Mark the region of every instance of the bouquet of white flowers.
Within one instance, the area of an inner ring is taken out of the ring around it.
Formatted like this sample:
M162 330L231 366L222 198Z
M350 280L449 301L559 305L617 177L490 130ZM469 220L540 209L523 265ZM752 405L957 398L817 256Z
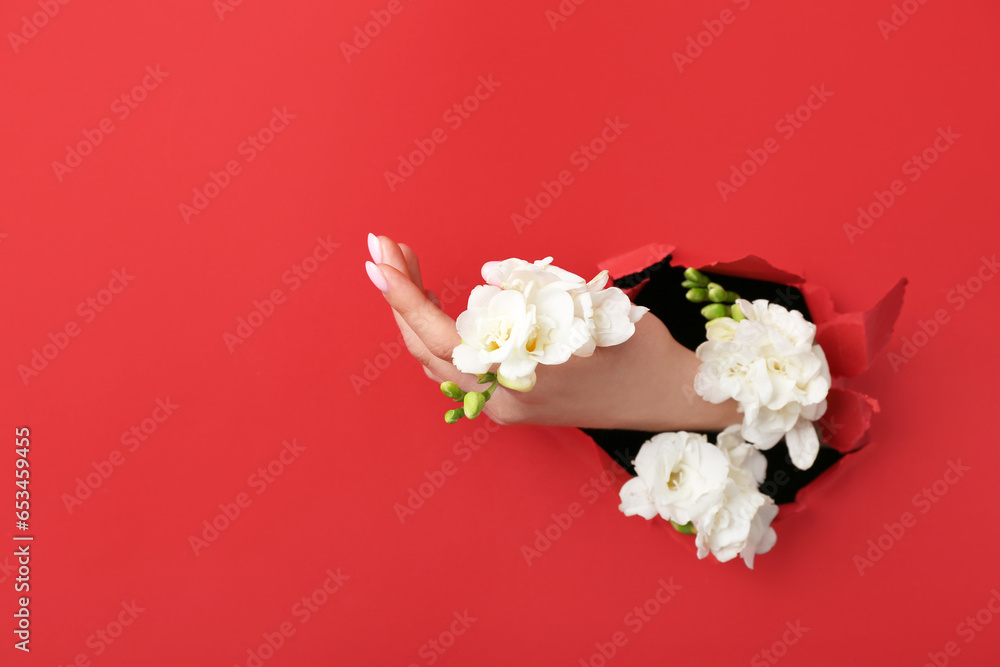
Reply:
M776 532L769 526L779 511L773 500L758 490L766 474L767 461L758 450L767 450L785 438L793 464L802 470L811 467L821 445L813 422L824 414L832 378L822 349L814 343L816 328L799 313L761 299L751 303L710 280L700 272L689 268L685 272L688 301L710 303L701 310L707 320L707 340L696 349L702 364L695 379L694 391L706 400L717 404L735 398L744 420L721 431L714 447L705 436L683 432L659 434L643 444L634 462L637 476L622 486L620 510L628 516L661 517L671 522L677 531L696 534L699 559L711 554L725 563L739 554L752 569L755 555L769 551L776 542Z
M682 431L657 434L642 446L634 461L637 476L622 486L620 510L627 515L666 519L681 533L695 534L699 559L711 554L723 562L740 555L751 568L756 555L769 551L777 540L771 525L779 510L773 499L760 491L768 463L758 450L767 450L785 438L794 464L802 470L811 467L821 445L813 422L824 414L832 379L823 351L815 342L816 327L797 312L763 300L748 302L694 269L686 269L684 282L689 302L708 302L701 310L707 322L707 340L698 347L697 355L702 363L694 382L695 393L713 404L735 399L744 420L721 431L714 445L705 436ZM573 356L590 357L597 348L622 344L635 333L635 324L649 309L634 305L622 289L607 286L609 276L605 270L589 281L553 265L551 256L533 263L514 258L485 264L481 272L486 284L473 288L466 310L455 321L462 343L453 349L453 362L459 371L476 375L480 383L491 385L483 391L464 391L453 382L442 383L441 392L464 406L445 413L449 423L479 415L499 384L522 393L535 388L537 366L563 364Z

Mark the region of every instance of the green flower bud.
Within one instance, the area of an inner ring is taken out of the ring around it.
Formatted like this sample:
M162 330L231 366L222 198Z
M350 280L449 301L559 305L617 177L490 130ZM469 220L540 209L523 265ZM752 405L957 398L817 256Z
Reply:
M734 302L739 299L741 298L739 294L735 292L730 291L726 300L730 302Z
M698 288L703 286L698 283L693 281L688 280L684 280L681 285L685 288L691 289L692 288Z
M479 415L485 405L486 399L482 393L478 392L468 392L464 398L464 413L467 418L473 419Z
M706 301L709 295L708 291L703 288L692 288L686 294L686 299L694 303L700 303Z
M716 284L710 284L710 285L707 291L709 300L716 303L722 303L727 300L728 292Z
M453 424L460 420L464 415L463 409L454 409L452 410L448 410L445 414L445 419L446 423Z
M726 306L720 303L713 303L702 308L701 312L704 317L709 320L715 319L728 316L727 310Z
M685 278L695 283L700 287L706 287L709 281L706 276L696 269L692 268L687 268L684 272Z
M670 522L676 531L683 534L692 535L696 534L696 532L691 521L686 524L681 525L671 520Z
M738 304L731 307L731 317L736 321L740 321L748 318L743 314Z
M443 394L447 397L457 401L464 399L465 392L455 383L450 381L446 382L442 383L440 387Z

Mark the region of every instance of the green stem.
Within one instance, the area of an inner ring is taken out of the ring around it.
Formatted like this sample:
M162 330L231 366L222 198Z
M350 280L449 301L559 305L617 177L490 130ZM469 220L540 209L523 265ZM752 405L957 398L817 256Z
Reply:
M681 525L677 523L670 519L670 522L676 531L683 534L693 535L696 534L696 530L694 528L692 523L688 522L687 524Z
M499 379L495 379L489 388L482 392L486 400L488 401L498 385L499 385Z

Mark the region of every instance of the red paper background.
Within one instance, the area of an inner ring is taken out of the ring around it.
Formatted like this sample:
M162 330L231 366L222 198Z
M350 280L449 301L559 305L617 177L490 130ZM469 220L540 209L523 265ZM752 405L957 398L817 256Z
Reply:
M0 222L2 466L0 589L4 665L253 665L252 652L286 621L295 629L265 665L768 664L765 648L787 665L908 664L990 665L1000 650L1000 624L986 605L997 586L994 467L1000 458L989 402L996 397L995 324L1000 281L974 282L997 249L997 5L986 1L907 3L906 22L884 38L878 22L892 20L893 2L583 3L553 29L547 16L559 2L408 2L349 62L341 47L386 1L243 3L221 15L210 0L165 3L16 1L0 8L3 172ZM439 417L448 405L407 354L391 359L397 333L385 303L363 272L369 230L410 243L421 255L425 278L456 316L485 259L555 256L557 265L588 275L602 259L654 241L705 249L727 259L751 253L827 287L840 310L867 309L903 275L912 282L888 353L914 353L904 364L882 355L855 385L881 402L869 445L819 481L805 511L782 518L777 546L749 569L699 560L663 524L620 515L616 489L587 490L610 460L572 429L506 427L490 435L482 421L447 427ZM31 427L31 654L14 650L14 427ZM188 540L243 491L253 502L198 556ZM779 149L724 202L716 183L773 136ZM223 337L277 288L286 300L231 354ZM439 127L447 137L404 182L390 190L384 174ZM188 223L179 208L233 159L241 171ZM529 566L521 551L576 501L584 512ZM115 128L61 181L52 166L106 118ZM179 407L133 452L119 438L167 397ZM248 479L293 439L306 449L258 495ZM564 169L574 178L530 225L510 219ZM23 382L19 369L72 321L81 329L38 374ZM906 189L862 235L845 228L897 178ZM118 449L124 461L70 513L64 497ZM443 466L454 473L402 524L394 507ZM251 162L239 145L268 123L275 107L295 116ZM293 607L338 569L350 579L304 622ZM491 75L498 86L456 130L442 115ZM282 276L314 251L319 236L340 245L296 290ZM940 127L960 135L915 182L903 165L934 142ZM609 117L628 126L583 172L575 151L598 136ZM680 72L673 58L726 10L732 21ZM832 94L789 138L774 125L809 99L813 85ZM127 115L115 100L143 81L148 66L169 74ZM86 306L122 268L135 278L88 322ZM144 610L110 645L96 639L131 601ZM682 587L639 626L633 609L654 599L662 579ZM855 561L879 539L892 546L861 574ZM885 531L906 511L916 520L897 540ZM448 637L453 613L477 619L458 637ZM970 468L949 485L949 460ZM914 499L938 481L934 503ZM486 443L474 453L461 439L477 436ZM443 655L426 644L445 633ZM958 625L981 611L979 626Z

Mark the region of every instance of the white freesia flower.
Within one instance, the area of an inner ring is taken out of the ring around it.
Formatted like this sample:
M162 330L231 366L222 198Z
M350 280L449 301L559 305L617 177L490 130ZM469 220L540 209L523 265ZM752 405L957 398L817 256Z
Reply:
M750 488L756 491L763 482L766 475L767 461L763 454L744 440L741 434L741 426L738 424L728 427L717 436L717 446L726 456L730 464L730 477L742 488Z
M486 283L506 289L515 289L523 291L532 283L548 287L557 287L567 290L573 296L576 306L576 316L586 322L590 333L589 337L581 341L574 353L580 356L590 356L595 348L616 345L625 341L634 334L634 325L649 309L633 305L627 295L619 288L606 288L609 276L607 271L602 271L588 283L581 277L552 265L552 256L532 263L516 258L483 264L482 275Z
M815 460L820 445L813 422L826 412L826 397L831 385L830 371L822 348L814 343L816 328L797 311L791 311L765 300L753 301L737 300L745 319L717 318L708 324L706 342L699 346L697 354L702 363L695 380L695 390L706 400L718 404L731 398L737 401L743 414L742 436L759 449L769 449L785 437L794 464L801 469L808 469Z
M529 331L533 323L523 294L517 291L505 291L493 286L486 285L475 287L470 295L467 310L457 317L456 327L464 343L455 348L453 355L456 366L464 372L478 374L487 372L493 364L502 364L513 358L516 364L519 350L526 346Z
M649 520L658 515L679 524L693 523L699 559L711 554L723 563L740 555L751 569L755 555L768 552L777 541L771 523L779 511L773 500L758 490L766 472L766 458L740 435L740 425L733 425L718 435L719 446L710 445L705 436L683 432L657 434L642 446L634 462L637 476L625 483L620 491L620 510L627 516L641 516Z
M749 491L739 486L734 480L727 478L727 483L719 501L695 524L698 558L704 558L710 553L721 562L728 562L746 548L754 518L759 510L769 499L758 491Z
M539 363L552 365L566 362L575 350L575 341L586 337L586 324L574 316L575 307L572 297L558 286L539 287L537 283L528 283L524 292L487 285L476 287L470 297L468 309L459 316L456 325L464 344L455 347L453 358L460 371L476 374L487 373L494 363L499 363L497 374L502 384L521 391L529 390L535 383L535 369Z
M632 305L627 296L618 288L605 288L609 276L605 270L588 283L583 278L552 265L550 257L532 263L513 258L499 262L488 262L482 268L482 275L488 284L474 289L466 311L459 316L456 326L463 342L453 352L453 360L460 371L481 375L500 363L497 373L500 383L512 389L527 391L534 387L537 364L554 365L564 363L571 355L590 356L597 347L621 344L635 332L635 323L648 309Z
M682 524L698 520L717 503L728 479L729 461L721 450L708 442L704 435L681 432L659 433L642 445L634 463L637 477L624 485L620 493L622 503L619 508L627 515L637 514L647 519L655 515L649 511L650 504L662 518ZM644 488L647 495L641 495Z
M721 500L701 521L695 523L698 558L704 558L710 553L721 562L726 562L739 555L752 570L755 555L768 552L776 542L776 532L769 526L778 512L778 508L770 497L751 489L741 489L734 480L729 479Z
M648 520L654 518L658 513L657 507L651 500L648 487L641 477L633 477L622 486L620 493L621 503L619 509L627 516L638 515Z
M532 263L516 258L512 258L499 262L488 262L483 265L481 273L487 284L496 286L506 289L514 289L523 291L529 283L536 283L543 286L550 285L557 285L567 290L582 289L587 288L587 282L581 277L552 265L552 256Z
M769 497L765 497L765 503L759 508L752 521L746 544L739 554L744 560L747 566L752 570L755 555L766 553L775 545L777 538L775 530L770 525L778 513L778 507Z
M769 526L779 511L771 498L759 492L759 486L765 479L767 463L766 458L756 449L745 441L740 433L742 427L738 424L729 427L719 434L717 439L719 448L725 453L730 463L730 479L741 494L752 499L750 503L744 502L738 506L746 509L758 506L749 524L739 522L740 526L747 528L747 533L739 554L752 570L754 555L768 552L776 543L776 532ZM742 533L726 533L730 539L736 536L736 547L744 539ZM732 552L733 545L729 544L722 548L721 554L728 555ZM706 545L722 541L718 534L714 539L706 539ZM719 517L713 517L711 524L715 526L719 521ZM758 501L757 496L762 498L763 502L757 506Z
M606 282L606 272L602 272L590 285L588 290L576 295L577 315L587 323L588 330L596 346L601 347L617 345L629 339L635 333L635 323L650 309L640 306L635 306L622 290L614 287L603 289L604 282L595 282L603 275Z

